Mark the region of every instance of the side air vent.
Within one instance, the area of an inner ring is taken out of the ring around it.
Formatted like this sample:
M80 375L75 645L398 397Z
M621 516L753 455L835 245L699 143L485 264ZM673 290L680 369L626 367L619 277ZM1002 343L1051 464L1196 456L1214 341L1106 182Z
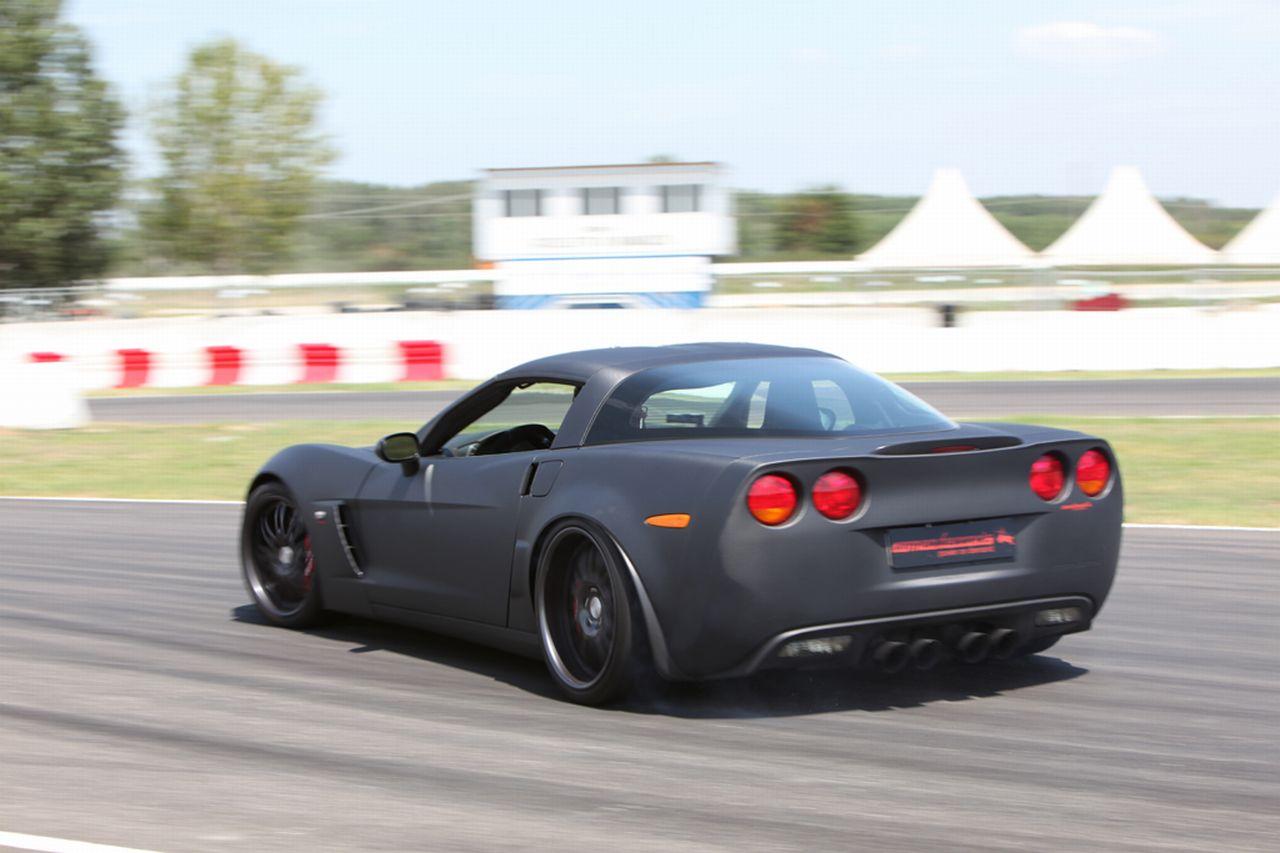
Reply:
M1019 445L1022 441L1012 436L977 436L952 440L937 440L919 441L883 446L874 451L878 455L898 456L913 455L925 455L970 452L1005 448Z
M364 571L360 566L357 553L353 545L348 525L345 505L339 504L334 509L335 526L349 566L357 577L364 577Z

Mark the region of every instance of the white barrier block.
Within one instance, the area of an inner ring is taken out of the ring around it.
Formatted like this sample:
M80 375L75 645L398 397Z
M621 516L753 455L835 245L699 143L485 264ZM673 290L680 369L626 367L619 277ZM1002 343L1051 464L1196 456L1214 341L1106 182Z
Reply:
M62 429L82 427L90 423L90 413L71 365L63 361L42 363L11 363L0 368L0 427L23 429Z

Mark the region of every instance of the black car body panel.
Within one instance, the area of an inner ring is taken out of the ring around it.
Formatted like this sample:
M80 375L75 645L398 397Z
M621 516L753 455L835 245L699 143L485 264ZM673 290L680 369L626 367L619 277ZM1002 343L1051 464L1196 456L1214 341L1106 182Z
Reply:
M783 638L845 629L855 639L851 661L882 626L924 626L964 617L1044 632L1028 621L1042 602L1070 600L1080 605L1085 617L1057 633L1087 629L1108 596L1119 554L1123 499L1118 467L1106 441L1076 432L1016 424L951 424L928 430L889 430L860 435L781 437L705 437L588 443L593 423L618 383L652 366L725 359L832 358L813 351L737 343L589 351L534 361L496 377L457 401L417 432L424 456L413 474L367 450L308 444L289 448L267 462L258 477L284 481L300 503L311 537L326 608L406 622L531 654L539 650L532 590L540 538L560 518L583 519L612 539L627 562L644 614L657 669L668 678L705 678L740 674L779 663L776 655ZM443 440L512 384L537 379L572 383L578 392L549 448L471 457L441 455ZM833 469L856 471L866 496L855 516L840 522L821 516L807 499L785 524L765 527L747 511L746 490L762 473L783 472L807 496L818 477ZM986 522L1009 537L1012 555L911 567L892 565L890 531ZM1066 462L1067 486L1058 499L1044 501L1028 488L1027 472L1038 457L1051 450ZM1100 449L1112 463L1111 480L1102 494L1087 497L1069 475L1082 452ZM651 526L647 517L686 512L692 521L682 530Z

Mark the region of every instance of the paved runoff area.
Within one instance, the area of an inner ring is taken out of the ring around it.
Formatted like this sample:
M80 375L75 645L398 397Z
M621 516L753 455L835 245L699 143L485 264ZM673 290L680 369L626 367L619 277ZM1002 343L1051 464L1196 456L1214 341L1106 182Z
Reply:
M955 381L902 383L948 416L963 418L1043 414L1085 416L1239 416L1280 415L1280 376L1194 379ZM302 392L119 397L90 399L90 406L94 419L113 422L189 423L297 420L398 420L421 425L459 395L460 391L319 392Z
M555 697L541 664L418 632L349 619L309 633L269 628L249 608L236 563L237 506L0 500L0 842L56 850L49 838L158 850L554 849L561 850L921 850L1272 850L1280 830L1280 678L1280 532L1128 528L1116 590L1094 629L1032 659L892 677L838 673L684 686L614 709L579 708Z

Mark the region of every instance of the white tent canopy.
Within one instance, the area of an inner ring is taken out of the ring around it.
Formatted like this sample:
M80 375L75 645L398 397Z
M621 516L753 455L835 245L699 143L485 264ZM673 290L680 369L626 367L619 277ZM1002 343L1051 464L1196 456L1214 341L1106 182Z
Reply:
M1262 211L1251 221L1222 249L1221 256L1225 262L1237 264L1280 265L1280 194L1267 209Z
M857 259L869 267L904 268L1005 267L1028 265L1034 261L1034 254L1011 234L973 197L961 173L954 169L939 169L935 173L928 191L888 235Z
M1178 224L1153 196L1135 167L1121 166L1113 169L1104 192L1094 200L1081 217L1043 253L1045 260L1057 265L1104 266L1171 265L1197 265L1213 262L1216 253L1198 241Z

